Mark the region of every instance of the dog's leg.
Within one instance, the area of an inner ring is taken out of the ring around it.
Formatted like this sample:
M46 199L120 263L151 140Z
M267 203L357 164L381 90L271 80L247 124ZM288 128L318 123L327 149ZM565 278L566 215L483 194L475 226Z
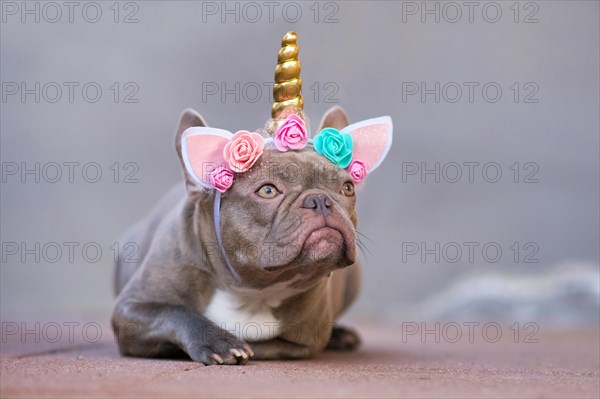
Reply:
M334 272L332 276L332 301L336 320L352 303L353 303L359 292L361 277L361 269L359 263L342 270ZM325 349L330 350L344 351L353 350L359 347L361 342L359 335L352 329L343 326L335 325L332 330L330 339Z
M164 357L179 356L183 350L192 360L208 365L215 364L245 364L253 353L248 345L228 332L222 329L200 314L184 306L180 306L156 303L137 303L125 300L118 304L113 315L113 327L117 336L120 352L124 355L147 357Z
M325 350L340 351L351 351L356 349L360 346L361 342L359 335L352 329L347 327L341 326L333 326L331 337L325 349Z

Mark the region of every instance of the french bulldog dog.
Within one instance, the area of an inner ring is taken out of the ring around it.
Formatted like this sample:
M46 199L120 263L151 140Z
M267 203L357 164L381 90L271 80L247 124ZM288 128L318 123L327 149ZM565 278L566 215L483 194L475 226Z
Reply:
M351 124L340 107L331 108L323 117L318 135L309 140L301 93L300 67L295 32L288 32L283 38L275 74L273 117L262 134L243 131L234 133L208 127L201 116L193 110L183 111L176 132L176 150L182 166L185 184L170 191L151 214L122 237L122 245L138 244L138 259L119 258L116 263L115 290L118 296L111 320L122 355L146 357L187 357L204 364L245 364L250 359L304 359L325 349L350 350L359 346L360 339L353 330L334 323L356 298L360 285L361 273L357 255L357 223L355 185L380 164L390 148L392 125L389 116Z
M221 226L224 249L241 280L237 283L228 269L218 248L212 212L215 193L198 186L183 167L187 190L177 187L170 191L150 215L125 234L121 242L139 244L139 256L134 263L120 257L116 264L115 287L118 297L112 320L122 355L146 357L178 357L185 354L195 361L207 364L244 364L250 359L300 359L309 357L324 349L352 350L359 345L360 339L354 331L333 323L356 298L360 287L361 271L357 256L357 227L356 199L352 180L347 170L336 168L324 157L309 149L296 152L266 151L253 169L264 170L269 164L268 173L240 174L222 200ZM181 117L176 135L176 149L183 166L181 138L186 128L206 125L202 117L193 110L185 110ZM323 118L320 130L329 127L341 130L349 124L342 108L334 107ZM266 188L282 192L272 198L262 192ZM290 176L290 168L301 176ZM294 168L280 167L287 164Z

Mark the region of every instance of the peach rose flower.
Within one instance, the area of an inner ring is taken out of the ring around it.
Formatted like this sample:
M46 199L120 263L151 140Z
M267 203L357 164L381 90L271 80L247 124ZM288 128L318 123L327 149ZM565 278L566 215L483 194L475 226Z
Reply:
M225 146L223 152L224 159L228 162L230 169L236 172L241 173L249 170L262 154L264 147L264 139L259 133L251 133L247 131L238 131Z

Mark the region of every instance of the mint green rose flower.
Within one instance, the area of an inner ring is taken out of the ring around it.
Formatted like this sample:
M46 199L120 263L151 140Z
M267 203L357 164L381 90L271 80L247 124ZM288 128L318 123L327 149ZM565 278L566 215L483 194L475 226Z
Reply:
M341 168L346 168L350 163L352 159L353 143L352 135L341 132L333 128L324 128L318 135L314 137L313 145L316 152L324 156Z

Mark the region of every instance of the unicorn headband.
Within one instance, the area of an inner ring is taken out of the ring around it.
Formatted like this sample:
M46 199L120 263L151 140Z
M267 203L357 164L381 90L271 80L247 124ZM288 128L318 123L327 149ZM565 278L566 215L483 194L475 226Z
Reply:
M272 107L272 117L260 132L239 131L234 134L226 130L207 127L191 127L184 131L181 138L182 159L189 176L198 184L206 188L216 190L214 209L214 218L217 237L224 258L234 278L239 282L240 278L231 265L223 247L220 232L220 205L221 193L225 192L232 186L236 175L249 171L262 155L265 149L273 147L282 152L302 150L308 145L341 169L347 170L356 185L379 166L391 148L393 128L391 118L387 116L366 120L352 124L340 130L329 127L322 129L314 138L310 139L303 107L303 100L301 92L300 63L298 56L297 36L295 32L289 32L284 35L278 57L273 90L274 103Z
M236 174L247 172L258 160L267 146L272 143L276 150L284 152L300 150L311 144L316 152L324 156L337 166L349 172L355 184L359 184L364 178L378 167L387 154L392 142L392 122L389 116L365 120L348 126L339 131L333 128L324 128L314 138L310 139L303 108L303 99L301 93L300 64L295 32L289 32L283 37L281 49L278 54L278 64L275 70L275 83L273 89L274 103L272 107L272 116L261 133L241 130L234 134L226 130L207 127L190 127L183 134L181 139L183 160L188 173L196 183L210 189L215 189L222 193L228 190L234 182ZM271 137L263 137L264 131Z

